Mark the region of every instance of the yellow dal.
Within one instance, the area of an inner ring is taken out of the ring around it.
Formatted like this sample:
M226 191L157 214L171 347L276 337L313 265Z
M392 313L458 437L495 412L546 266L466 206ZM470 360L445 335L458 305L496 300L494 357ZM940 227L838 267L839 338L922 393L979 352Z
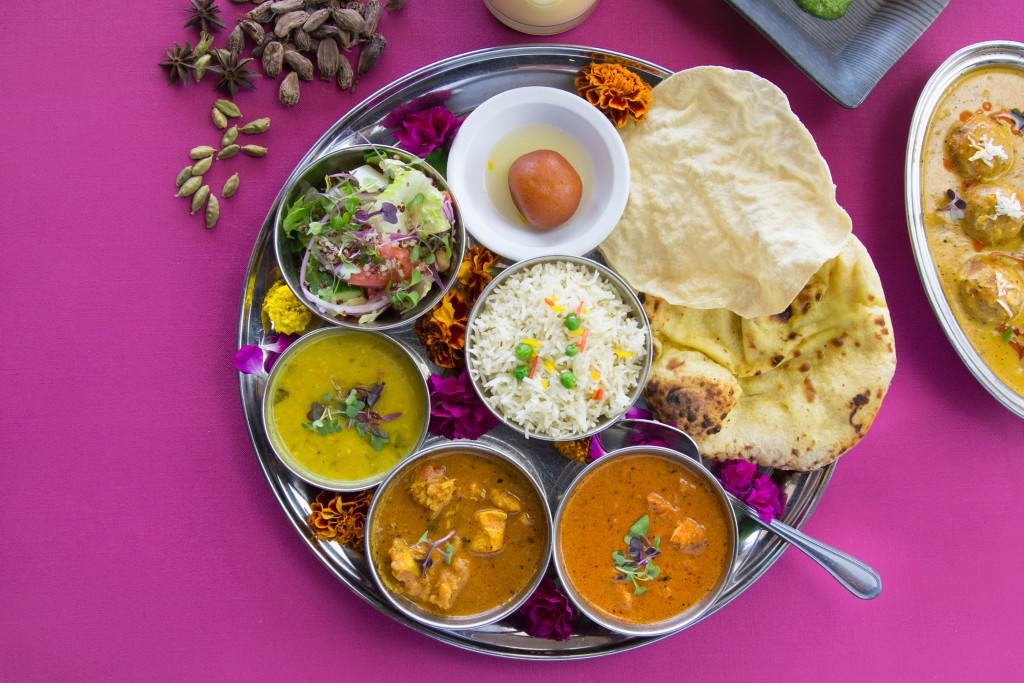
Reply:
M279 448L282 444L298 465L312 474L325 479L340 481L360 481L388 471L415 448L426 417L424 392L417 368L400 350L376 337L352 334L339 337L328 336L312 343L285 360L286 364L269 390L275 393L269 423L274 426L270 438ZM322 402L322 396L332 390L331 379L335 381L344 393L357 386L369 387L381 380L385 387L374 409L382 415L400 412L400 417L381 425L389 439L380 451L373 450L368 437L360 437L355 429L344 427L342 431L327 435L320 435L303 427L313 402Z

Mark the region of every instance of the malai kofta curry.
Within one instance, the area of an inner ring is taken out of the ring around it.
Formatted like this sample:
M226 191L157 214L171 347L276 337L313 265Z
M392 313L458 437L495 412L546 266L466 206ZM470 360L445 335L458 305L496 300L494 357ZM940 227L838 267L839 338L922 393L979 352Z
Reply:
M525 475L508 462L495 456L454 450L423 459L404 469L381 493L370 523L370 551L379 577L390 592L406 597L425 611L444 616L480 615L511 601L543 573L547 559L549 531L548 517L537 491Z
M958 323L985 364L1016 393L1024 396L1024 202L1024 112L1024 72L1010 67L988 67L969 72L950 87L932 117L924 147L921 167L923 218L931 252L940 281Z
M688 611L713 590L724 572L728 572L733 554L730 520L710 486L671 458L652 452L637 452L599 461L569 493L558 520L558 552L566 579L583 601L614 620L634 624L658 624Z

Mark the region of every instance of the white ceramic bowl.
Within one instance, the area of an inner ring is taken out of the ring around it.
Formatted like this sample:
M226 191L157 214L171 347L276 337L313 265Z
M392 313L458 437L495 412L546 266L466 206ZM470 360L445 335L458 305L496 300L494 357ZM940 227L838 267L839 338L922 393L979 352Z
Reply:
M598 110L576 94L551 87L524 87L506 91L485 101L466 118L453 144L448 161L448 182L459 203L465 225L472 236L489 249L509 259L517 260L556 254L582 256L596 248L610 233L622 215L629 194L630 174L626 150L614 125ZM563 155L576 169L583 181L583 195L578 209L568 221L551 230L537 230L528 225L515 209L507 184L507 168L518 156L537 149L553 149Z

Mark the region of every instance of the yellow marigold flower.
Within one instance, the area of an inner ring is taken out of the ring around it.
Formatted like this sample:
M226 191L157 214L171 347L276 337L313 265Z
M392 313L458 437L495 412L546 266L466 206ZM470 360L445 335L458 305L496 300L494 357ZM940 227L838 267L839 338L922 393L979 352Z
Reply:
M454 288L446 293L439 304L434 307L429 314L421 317L417 322L414 329L418 339L424 347L431 362L441 367L452 369L464 365L464 348L466 327L470 306L461 290Z
M622 65L611 63L591 63L580 70L575 80L575 85L580 95L610 118L617 127L622 128L630 118L639 123L645 118L651 103L651 87L637 75Z
M574 461L582 463L589 462L590 437L571 441L558 441L554 442L555 448L562 456Z
M271 288L267 293L263 303L262 310L270 321L273 331L282 334L293 334L302 332L312 320L312 314L292 293L286 284L279 280Z

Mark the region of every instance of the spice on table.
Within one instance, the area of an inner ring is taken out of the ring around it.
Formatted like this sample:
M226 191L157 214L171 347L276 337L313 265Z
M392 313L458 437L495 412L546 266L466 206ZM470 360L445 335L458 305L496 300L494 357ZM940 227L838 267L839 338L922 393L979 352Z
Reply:
M255 89L255 86L251 79L258 78L259 74L246 68L252 60L251 58L239 59L239 55L219 49L216 53L217 64L209 67L210 71L219 75L219 79L215 87L229 93L232 98L236 96L239 88Z
M270 119L265 117L251 121L240 128L240 132L247 135L261 134L269 129L270 125Z
M221 139L221 145L222 147L230 145L234 143L236 139L238 134L238 130L237 126L232 126L226 130Z
M180 188L192 175L193 166L186 166L178 175L176 179L176 187Z
M194 215L205 204L210 192L210 186L204 184L199 189L192 197L191 206L191 214Z
M189 43L187 41L183 47L176 43L173 47L166 50L167 60L160 62L159 65L167 70L169 84L173 85L178 82L187 84L191 71L194 67L195 60Z
M205 220L206 228L209 229L213 227L219 218L220 212L219 203L216 196L211 194L208 199L207 202L205 214Z
M231 158L241 150L240 146L236 144L230 144L220 150L220 151L217 155L217 159L219 160Z
M179 198L193 195L194 193L198 191L202 184L202 176L192 176L181 185L176 195Z
M213 156L209 156L197 161L193 167L191 173L196 176L205 174L211 166L214 158Z
M218 151L213 147L203 145L205 146L198 146L191 149L189 153L190 157L195 160L200 160L211 156Z
M294 106L300 100L300 88L297 74L291 71L282 82L279 91L279 99L282 104L288 107Z
M239 174L236 172L226 180L221 193L221 196L225 198L233 196L237 190L239 185Z
M209 32L215 27L226 28L225 25L218 17L221 10L214 0L190 0L190 6L185 11L191 16L184 25L185 28L192 26L198 26L202 31Z

